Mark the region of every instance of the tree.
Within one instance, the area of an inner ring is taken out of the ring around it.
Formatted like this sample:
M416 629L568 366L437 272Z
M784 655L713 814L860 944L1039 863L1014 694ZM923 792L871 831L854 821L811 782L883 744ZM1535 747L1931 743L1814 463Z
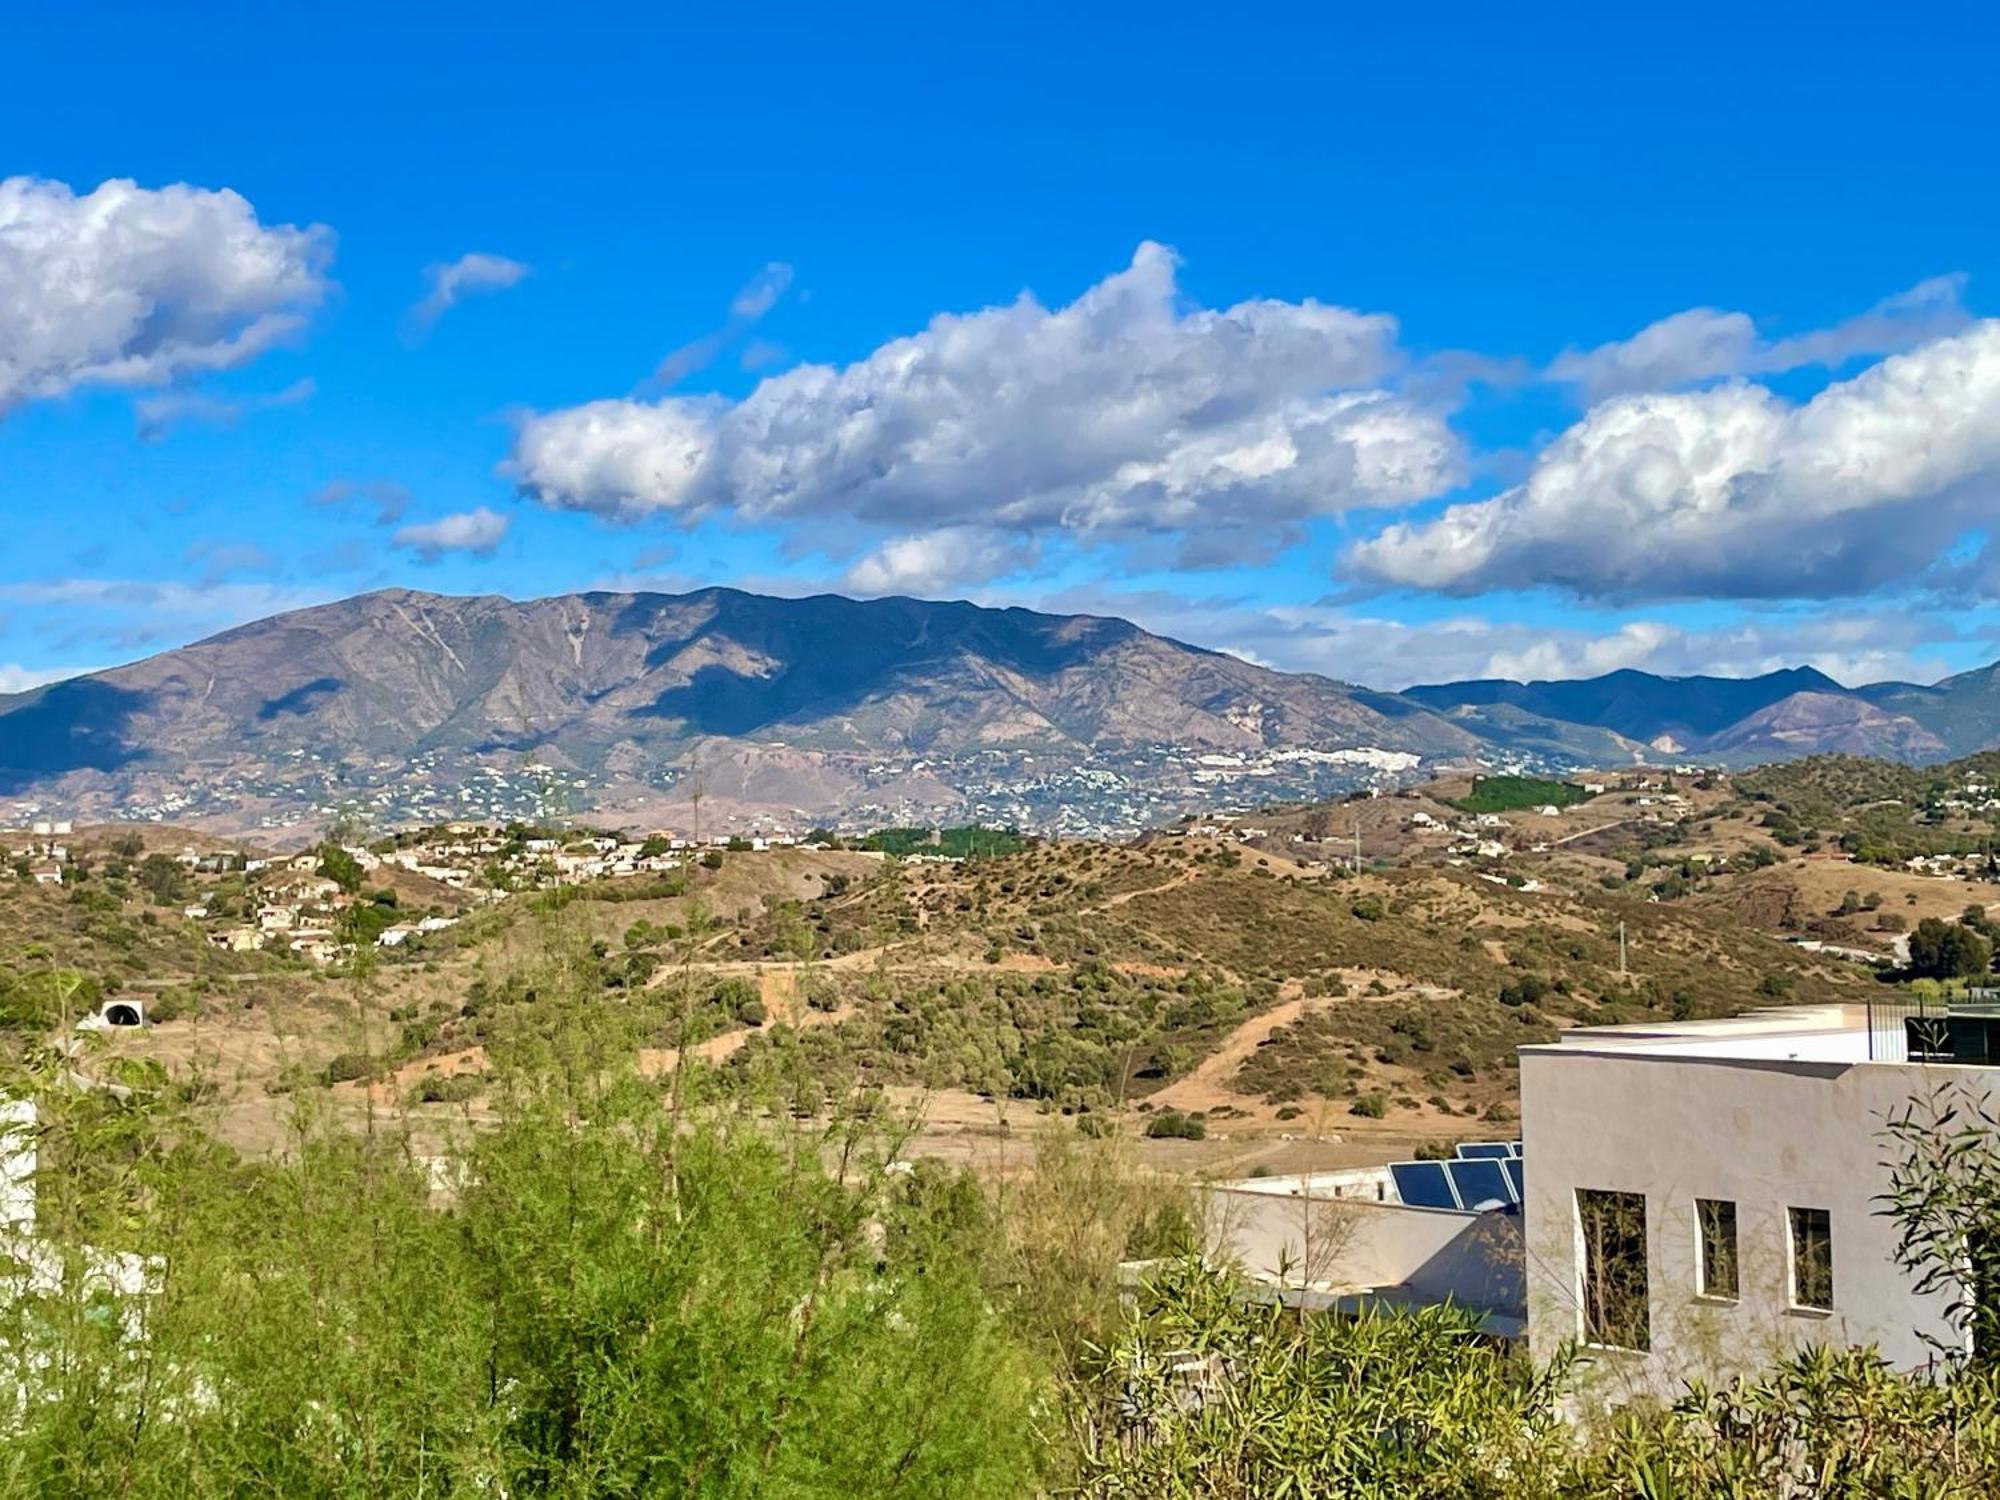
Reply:
M364 872L356 859L337 843L329 842L320 846L317 873L321 878L332 880L344 893L353 894L359 891L363 882Z
M1978 976L1987 972L1992 959L1992 946L1986 938L1964 925L1931 917L1920 920L1910 938L1910 974L1944 980Z
M184 870L172 857L156 852L146 856L137 868L136 877L138 883L156 903L163 905L175 904L185 899L188 883Z

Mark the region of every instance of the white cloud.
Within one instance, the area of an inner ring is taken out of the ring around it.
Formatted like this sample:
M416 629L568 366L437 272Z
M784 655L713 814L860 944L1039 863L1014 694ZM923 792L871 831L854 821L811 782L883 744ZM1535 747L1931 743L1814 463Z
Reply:
M767 315L794 280L794 269L788 264L773 261L768 263L733 296L726 321L718 328L670 352L654 371L648 386L655 393L664 391L708 365ZM783 356L781 351L758 340L759 357L770 363ZM750 368L751 351L746 348L744 369Z
M893 595L933 596L967 585L983 583L1021 569L1033 561L1033 549L1017 539L975 527L954 527L890 538L849 567L841 583L846 590L863 595Z
M1968 320L1959 300L1963 276L1944 276L1928 280L1839 325L1786 339L1765 340L1747 314L1699 307L1658 320L1630 338L1584 351L1568 351L1549 366L1550 379L1577 384L1592 401L1633 392L1666 390L1711 379L1775 373L1810 366L1834 367L1861 355L1881 355L1910 349L1962 328Z
M730 313L732 318L754 321L766 315L789 287L794 277L794 268L788 264L774 261L766 264L732 299Z
M1917 613L1887 610L1838 616L1757 614L1699 627L1669 620L1581 615L1562 623L1495 620L1473 613L1411 623L1325 603L1268 603L1237 597L1198 597L1176 592L1088 586L1049 593L1001 587L976 594L977 602L1121 616L1168 637L1213 647L1280 670L1311 672L1380 689L1475 678L1568 679L1633 668L1669 675L1747 676L1808 664L1849 685L1882 680L1933 681L1951 669L1939 647L1957 638Z
M1344 564L1353 575L1382 583L1463 594L1498 588L1558 587L1592 598L1835 597L1907 582L1939 562L1970 530L1991 524L2000 469L2000 321L1987 321L1883 362L1795 407L1761 387L1736 384L1701 392L1617 398L1594 409L1539 456L1525 482L1491 499L1452 506L1430 522L1399 523L1350 549Z
M516 285L529 274L531 269L527 264L494 254L473 251L447 263L437 263L426 268L427 294L406 313L406 333L417 338L426 333L449 311L467 296L508 289Z
M394 533L391 545L415 552L423 561L433 562L447 552L463 552L479 556L491 555L508 532L512 518L482 506L471 511L449 514L431 522L403 526Z
M27 399L59 396L87 384L151 387L243 364L301 328L326 291L332 236L322 227L264 226L241 195L180 184L150 191L116 179L81 197L62 183L17 176L0 182L0 412Z
M303 587L251 581L193 582L86 577L0 583L0 602L20 605L38 635L66 651L83 647L123 653L202 636L242 623L325 602L338 596L338 590L319 586Z
M140 440L147 442L161 442L176 426L193 421L232 429L246 414L303 403L316 393L316 382L306 377L278 391L259 395L227 397L193 389L171 390L133 401Z
M1026 295L1007 306L935 318L924 332L886 344L850 367L802 366L763 381L739 404L712 399L608 400L532 416L521 423L506 472L541 503L627 520L655 517L684 522L722 511L750 521L847 518L900 530L965 525L1119 538L1195 527L1272 539L1306 519L1361 505L1410 503L1448 488L1460 470L1459 445L1441 417L1381 388L1399 365L1394 319L1320 304L1254 300L1218 312L1181 305L1171 251L1146 243L1129 266L1053 312Z
M0 663L0 696L26 692L38 687L88 673L98 669L85 667L27 668L14 663Z

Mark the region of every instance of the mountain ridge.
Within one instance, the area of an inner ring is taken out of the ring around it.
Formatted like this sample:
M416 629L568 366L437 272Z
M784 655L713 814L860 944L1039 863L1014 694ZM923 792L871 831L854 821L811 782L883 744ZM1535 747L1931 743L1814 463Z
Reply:
M1383 692L1314 674L1280 672L1119 619L907 598L775 597L720 586L681 594L602 590L529 599L384 589L251 622L123 666L0 698L0 796L54 801L109 815L224 812L268 823L362 802L386 819L465 811L526 813L529 789L639 816L710 800L729 817L1010 818L1060 828L1085 805L1099 827L1129 827L1207 802L1330 794L1391 779L1424 764L1560 767L1705 757L1729 765L1833 751L1939 761L2000 743L2000 668L1979 668L1930 686L1886 682L1850 689L1808 666L1742 678L1661 676L1631 669L1570 681L1471 680Z

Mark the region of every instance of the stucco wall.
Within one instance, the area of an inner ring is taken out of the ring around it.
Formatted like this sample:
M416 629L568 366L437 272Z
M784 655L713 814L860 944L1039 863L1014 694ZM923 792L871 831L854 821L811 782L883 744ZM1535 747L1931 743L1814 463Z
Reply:
M1205 1194L1204 1207L1214 1250L1233 1256L1250 1274L1275 1280L1287 1255L1294 1266L1288 1280L1297 1285L1306 1255L1306 1226L1318 1219L1317 1235L1332 1253L1321 1257L1314 1281L1346 1288L1408 1287L1410 1302L1433 1303L1449 1299L1476 1309L1518 1311L1522 1303L1519 1216L1504 1213L1466 1214L1378 1203L1364 1199L1308 1200L1259 1191L1216 1189Z
M1873 1200L1887 1186L1881 1128L1889 1113L1949 1078L1992 1088L1995 1070L1888 1064L1776 1061L1735 1062L1682 1055L1595 1053L1579 1046L1555 1046L1521 1051L1527 1297L1531 1351L1542 1360L1563 1340L1580 1337L1581 1246L1574 1194L1580 1187L1646 1194L1652 1352L1584 1351L1579 1387L1613 1401L1641 1392L1676 1397L1689 1375L1715 1378L1766 1365L1780 1352L1820 1342L1874 1344L1900 1368L1924 1365L1934 1352L1923 1336L1948 1337L1944 1295L1919 1299L1892 1260L1898 1231ZM1792 1206L1830 1210L1835 1307L1829 1316L1790 1307L1787 1211ZM1732 1200L1737 1206L1740 1298L1731 1304L1697 1296L1694 1199Z

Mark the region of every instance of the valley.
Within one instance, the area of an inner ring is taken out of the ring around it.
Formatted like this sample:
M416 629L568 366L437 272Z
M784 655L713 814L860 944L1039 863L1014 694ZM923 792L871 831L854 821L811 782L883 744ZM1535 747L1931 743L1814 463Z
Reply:
M154 1064L201 1083L220 1137L252 1153L276 1149L301 1089L356 1117L382 1111L435 1140L481 1115L486 1050L538 1024L535 971L560 952L656 1078L694 1057L717 1092L808 1116L842 1099L875 1097L922 1120L917 1149L1002 1170L1048 1125L1125 1135L1144 1159L1175 1172L1225 1176L1386 1160L1432 1143L1506 1132L1515 1117L1514 1049L1571 1027L1725 1015L1774 1004L1867 999L1925 918L1955 923L1989 891L1994 808L1975 769L1935 778L1831 760L1744 775L1605 772L1565 783L1461 777L1344 801L1190 817L1129 841L1043 840L998 856L888 855L823 834L807 845L611 836L587 824L399 836L352 846L365 865L350 898L315 873L327 855L235 861L163 828L87 827L70 836L69 884L0 883L13 943L0 956L9 993L27 993L73 971L88 998L145 996L150 1025L94 1034L93 1069ZM331 903L296 917L330 934L325 953L291 937L243 952L217 941L304 882ZM14 1005L23 1041L52 1018ZM1880 777L1903 777L1908 800L1875 798Z

